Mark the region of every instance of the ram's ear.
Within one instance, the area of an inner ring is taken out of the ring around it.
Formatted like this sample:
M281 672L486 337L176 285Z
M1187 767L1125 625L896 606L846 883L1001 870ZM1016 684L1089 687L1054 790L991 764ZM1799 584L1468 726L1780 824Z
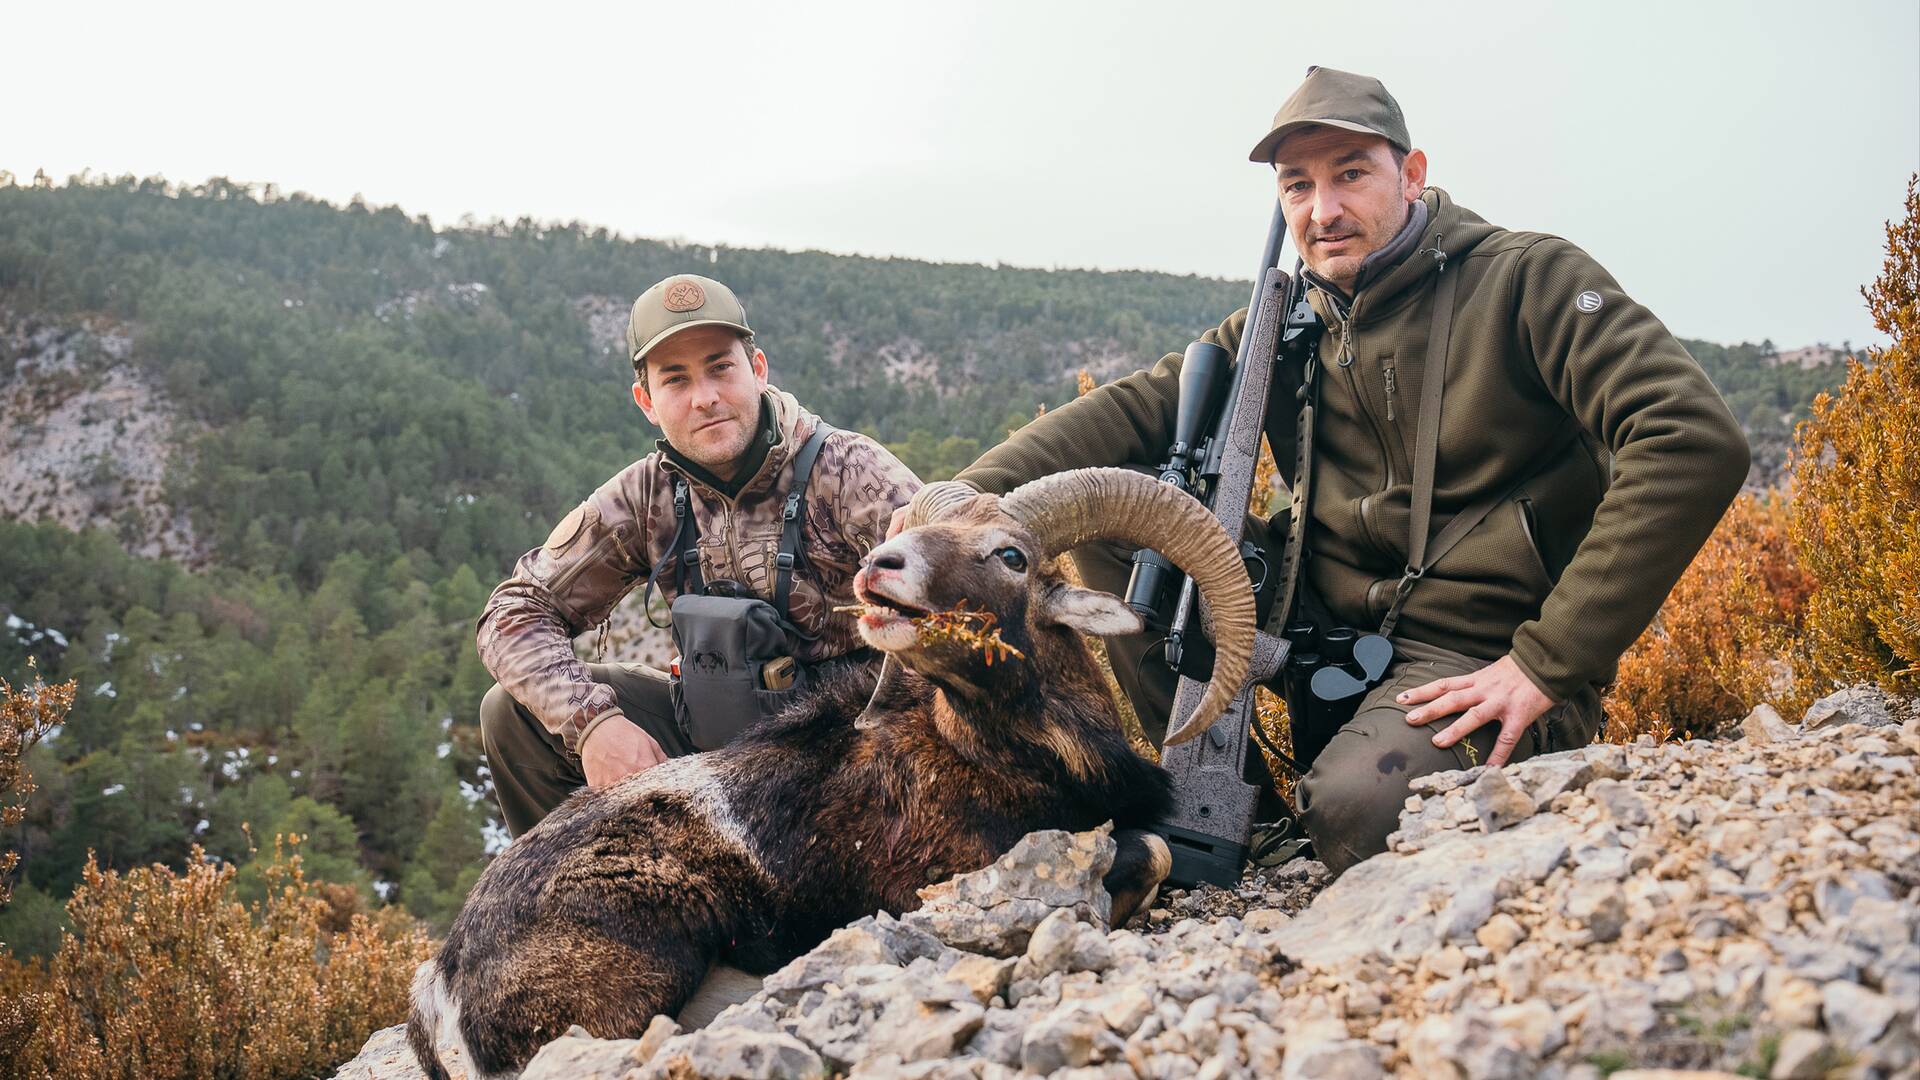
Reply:
M1097 636L1114 636L1138 633L1145 627L1141 617L1118 598L1108 593L1062 584L1047 594L1040 613L1040 622L1066 626Z

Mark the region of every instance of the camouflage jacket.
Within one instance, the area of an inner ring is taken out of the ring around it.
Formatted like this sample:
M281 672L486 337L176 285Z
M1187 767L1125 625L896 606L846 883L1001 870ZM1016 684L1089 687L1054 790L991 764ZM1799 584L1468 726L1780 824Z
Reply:
M572 638L607 619L614 607L669 555L677 527L673 509L673 477L687 479L699 534L700 570L705 581L732 579L772 602L783 503L793 481L792 458L820 422L790 395L770 387L766 392L778 436L759 469L732 499L705 485L660 450L649 454L611 478L558 524L542 546L521 557L512 576L494 590L478 623L477 644L481 661L509 694L524 705L574 753L597 722L619 713L612 688L594 681L572 647ZM802 523L802 547L789 602L789 618L817 640L806 643L798 659L811 663L847 653L860 645L852 617L831 610L853 602L852 579L864 554L884 538L891 514L921 486L916 476L887 450L863 434L841 430L825 439L809 482ZM670 564L658 576L658 585L669 600L675 595L678 575Z

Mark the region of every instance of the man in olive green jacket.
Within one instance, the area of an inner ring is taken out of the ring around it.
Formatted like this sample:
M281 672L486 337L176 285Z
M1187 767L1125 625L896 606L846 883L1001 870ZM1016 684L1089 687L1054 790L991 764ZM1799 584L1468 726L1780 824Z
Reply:
M1394 633L1395 659L1382 682L1321 731L1296 730L1296 744L1314 758L1300 785L1301 817L1318 853L1336 872L1383 849L1414 775L1586 744L1600 729L1599 692L1738 491L1750 464L1745 437L1701 369L1659 321L1583 251L1559 237L1496 228L1426 183L1426 156L1412 147L1400 109L1378 80L1317 67L1283 107L1251 159L1274 165L1291 237L1304 262L1312 303L1325 321L1300 609L1325 626L1378 629L1409 563L1415 445L1438 281L1458 275L1432 497L1432 532L1476 502L1512 490L1414 585ZM1182 355L1178 352L1033 421L956 478L987 492L1003 492L1044 473L1090 465L1150 466L1164 458L1173 427ZM1139 638L1110 640L1116 673L1156 742L1165 733L1173 678ZM1292 461L1301 366L1277 366L1264 429L1281 462ZM1074 556L1089 585L1124 590L1131 553L1092 546ZM1239 310L1203 337L1236 351L1248 312ZM1288 521L1284 510L1260 531L1276 569Z

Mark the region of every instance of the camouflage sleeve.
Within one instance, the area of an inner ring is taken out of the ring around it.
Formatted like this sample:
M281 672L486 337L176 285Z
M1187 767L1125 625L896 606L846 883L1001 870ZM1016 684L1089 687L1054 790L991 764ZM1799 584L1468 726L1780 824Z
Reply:
M612 479L560 521L542 546L522 556L512 575L494 590L478 623L477 646L481 662L508 693L527 708L576 755L588 731L619 711L609 686L594 681L573 650L572 637L604 620L615 606L648 571L645 537L650 490L655 471L642 462Z
M840 432L829 445L834 452L827 474L831 481L823 494L831 500L845 562L856 563L884 540L893 511L907 503L923 484L914 472L876 440L856 432Z

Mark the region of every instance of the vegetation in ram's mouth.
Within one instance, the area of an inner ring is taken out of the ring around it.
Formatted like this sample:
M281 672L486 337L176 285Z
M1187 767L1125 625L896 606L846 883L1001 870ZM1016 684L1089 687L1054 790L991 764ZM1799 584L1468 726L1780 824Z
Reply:
M994 612L969 609L963 599L954 609L914 616L909 619L916 631L921 645L954 644L982 653L987 665L1011 659L1025 659L1024 653L1001 639ZM857 604L836 607L835 611L859 616L882 613L900 615L898 610L882 605Z

